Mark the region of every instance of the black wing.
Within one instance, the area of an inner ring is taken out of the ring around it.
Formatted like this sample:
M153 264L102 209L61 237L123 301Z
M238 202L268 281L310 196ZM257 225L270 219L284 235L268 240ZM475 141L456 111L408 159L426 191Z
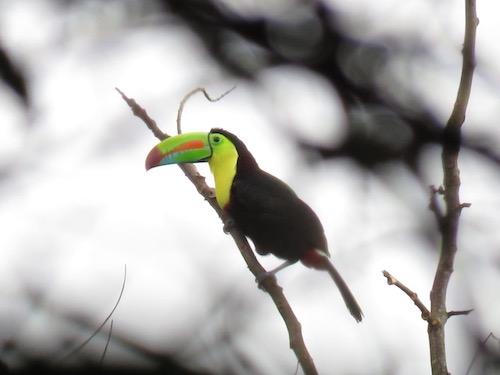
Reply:
M258 172L236 177L232 184L230 203L228 210L238 228L253 241L259 253L263 254L272 253L283 259L298 260L309 250L314 248L327 251L327 245L322 226L317 216L307 204L301 200L287 184L275 177L259 169Z

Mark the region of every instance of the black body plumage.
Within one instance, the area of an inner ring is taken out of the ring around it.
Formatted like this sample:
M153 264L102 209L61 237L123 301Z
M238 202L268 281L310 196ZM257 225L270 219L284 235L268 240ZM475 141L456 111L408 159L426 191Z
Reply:
M304 202L296 194L285 182L259 168L257 163L242 141L233 134L221 129L213 129L212 132L220 133L232 141L238 151L238 159L236 173L232 184L229 203L225 210L229 213L238 229L252 240L258 253L263 255L271 253L280 258L293 261L299 261L310 249L318 249L328 254L327 243L322 225L319 219L312 209Z
M262 255L271 254L291 262L302 261L306 266L328 271L335 282L351 314L358 322L362 320L362 312L354 297L343 279L328 258L329 254L323 227L315 212L303 201L296 194L287 184L276 177L260 169L256 161L243 142L233 134L221 129L212 129L211 133L218 133L223 135L233 143L238 153L238 158L235 175L232 183L229 202L224 209L232 218L236 227L254 243L257 252Z

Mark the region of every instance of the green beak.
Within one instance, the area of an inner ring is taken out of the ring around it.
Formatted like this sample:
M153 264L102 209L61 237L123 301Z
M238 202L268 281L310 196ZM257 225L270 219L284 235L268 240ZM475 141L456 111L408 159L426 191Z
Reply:
M183 163L191 163L207 161L211 157L212 153L208 138L208 133L198 132L191 133L186 133L170 137L161 142L151 150L146 159L146 170L163 165Z

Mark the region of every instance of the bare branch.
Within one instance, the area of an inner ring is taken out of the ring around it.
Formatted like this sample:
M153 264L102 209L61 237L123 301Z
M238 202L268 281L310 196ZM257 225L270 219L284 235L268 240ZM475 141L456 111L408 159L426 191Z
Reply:
M473 309L468 309L468 310L450 311L448 313L448 317L462 315L467 315L471 312L475 310Z
M387 271L385 269L382 273L387 279L388 284L397 286L401 290L410 297L410 298L420 310L421 312L422 319L428 321L430 315L429 311L422 301L419 299L417 294L400 282Z
M460 204L460 209L472 207L470 206L473 204L465 202Z
M305 374L310 375L314 375L318 373L313 360L308 351L303 339L300 323L283 293L282 289L277 283L276 278L269 277L264 279L260 285L268 292L282 317L287 327L289 334L290 347L294 352ZM201 176L194 165L190 164L179 164L179 166L201 194L217 213L224 224L230 219L220 208L215 198L214 190L207 185L205 181L205 177ZM245 236L234 227L225 227L234 240L248 267L255 277L266 271L258 261ZM135 99L130 99L117 89L137 117L143 120L147 127L152 130L154 135L161 140L168 138L169 136L158 129L155 122L149 118L146 111L136 103ZM181 102L178 113L177 122L178 133L181 134L181 121L182 111L187 99L198 92L203 92L206 98L211 101L217 101L234 89L228 91L218 98L212 99L208 94L204 88L197 88L186 95Z
M149 116L144 108L138 105L134 99L128 98L120 89L116 88L115 89L122 97L131 109L134 115L142 120L158 139L163 140L169 137L168 135L162 132L158 127L155 121Z
M460 179L458 164L458 155L460 150L461 134L461 128L464 121L470 95L475 63L475 48L476 28L478 23L475 0L465 0L465 31L463 49L463 58L461 78L454 107L443 133L443 146L442 157L445 212L440 224L441 240L441 250L434 281L430 295L431 299L431 311L428 329L432 371L432 375L448 375L446 358L444 326L449 316L446 307L446 296L448 284L453 271L454 259L458 248L457 239L460 213L464 205L460 203L459 195Z

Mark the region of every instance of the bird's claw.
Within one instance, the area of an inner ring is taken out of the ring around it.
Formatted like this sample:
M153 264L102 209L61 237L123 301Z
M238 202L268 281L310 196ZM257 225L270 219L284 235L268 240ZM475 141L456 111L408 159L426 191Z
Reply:
M262 284L264 281L266 279L270 277L276 279L275 273L271 271L265 271L256 276L255 281L258 285L258 288L262 290L266 290L265 289Z
M224 223L223 227L223 231L225 234L229 234L231 230L235 227L235 224L233 219L227 219Z

